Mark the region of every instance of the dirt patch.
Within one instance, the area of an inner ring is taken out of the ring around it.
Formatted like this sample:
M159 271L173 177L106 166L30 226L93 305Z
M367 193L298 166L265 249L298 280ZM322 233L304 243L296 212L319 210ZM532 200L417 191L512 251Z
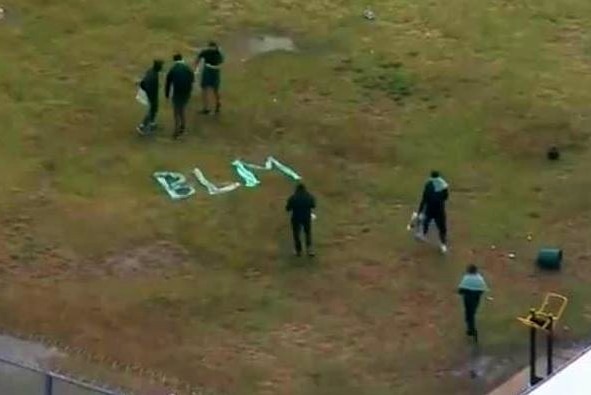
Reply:
M189 256L188 252L183 248L175 243L164 241L159 241L152 244L142 246L121 252L118 252L107 257L99 266L109 274L120 277L124 277L142 275L160 275L167 273L177 272L187 268Z

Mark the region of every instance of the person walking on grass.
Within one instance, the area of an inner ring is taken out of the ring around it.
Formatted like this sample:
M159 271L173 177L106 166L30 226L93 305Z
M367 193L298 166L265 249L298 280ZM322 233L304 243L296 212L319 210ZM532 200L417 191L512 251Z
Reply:
M303 184L298 184L293 195L289 197L286 206L286 211L291 213L291 221L295 253L297 256L301 256L302 252L301 231L303 230L305 235L306 251L308 256L313 257L314 253L312 249L312 227L311 222L315 217L313 211L316 207L315 198L307 190Z
M466 334L474 339L475 343L478 343L478 333L476 327L475 318L482 294L489 290L487 285L482 275L479 273L476 265L470 264L458 287L458 293L462 296L464 305L465 319L467 330Z
M210 114L210 96L213 96L215 108L215 113L218 114L221 109L220 91L221 75L221 67L224 61L223 55L216 42L210 41L207 48L201 51L198 55L195 64L195 71L196 74L201 64L203 64L201 83L203 106L202 114Z
M425 184L420 204L417 212L419 216L422 225L416 233L416 237L421 240L425 241L429 229L430 223L434 221L439 231L440 245L440 249L442 253L446 253L448 249L447 246L447 229L445 204L449 197L448 184L442 177L438 171L432 171L430 177Z
M175 126L173 137L176 139L185 133L186 123L186 108L191 96L194 79L194 75L193 71L184 61L182 55L177 53L173 57L174 64L169 71L166 78L166 84L165 93L166 99L172 98Z
M137 128L138 133L142 135L150 133L154 131L156 127L156 123L155 122L158 111L159 93L159 75L163 67L163 60L154 60L152 67L148 70L139 84L139 86L146 94L148 101L148 110L146 115L143 120Z

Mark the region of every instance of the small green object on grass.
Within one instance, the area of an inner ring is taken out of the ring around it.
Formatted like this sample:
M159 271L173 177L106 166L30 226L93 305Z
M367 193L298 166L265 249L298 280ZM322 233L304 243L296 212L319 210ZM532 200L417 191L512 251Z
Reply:
M541 269L550 270L560 270L563 256L563 253L561 249L551 248L544 248L539 251L537 259L537 264Z

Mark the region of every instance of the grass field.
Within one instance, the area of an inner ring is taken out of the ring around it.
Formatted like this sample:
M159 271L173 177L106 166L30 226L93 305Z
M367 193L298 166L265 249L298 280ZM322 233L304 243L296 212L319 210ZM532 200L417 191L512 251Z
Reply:
M495 300L482 306L480 320L484 353L520 358L526 335L515 319L549 291L561 291L572 299L563 322L562 339L583 338L591 321L589 218L591 192L589 139L591 122L591 2L584 0L494 1L375 0L370 3L378 18L373 23L361 17L364 5L352 0L234 0L199 1L175 0L3 0L7 15L0 23L0 160L3 186L0 190L0 326L23 334L42 333L51 339L127 364L142 365L219 394L482 394L489 383L472 388L467 377L450 374L469 357L455 287L467 263L479 263L492 288ZM199 98L192 100L190 132L183 142L171 142L171 110L163 104L160 120L164 128L155 139L139 139L133 131L143 112L134 99L134 82L158 55L167 59L178 49L191 58L195 47L212 37L228 50L224 78L224 114L218 119L198 116ZM173 203L150 177L154 170L179 171L187 175L197 165L216 181L235 180L230 164L237 157L260 163L271 154L300 172L319 203L316 233L318 257L312 262L291 258L289 229L283 206L294 185L279 174L261 174L262 186L211 198L200 188L195 198ZM445 258L412 240L404 229L429 169L440 169L451 184L450 216L450 254ZM299 50L247 57L240 43L261 33L291 37ZM533 259L539 246L563 247L567 257L562 274L546 275L534 271ZM545 150L553 144L562 148L562 161L546 162Z

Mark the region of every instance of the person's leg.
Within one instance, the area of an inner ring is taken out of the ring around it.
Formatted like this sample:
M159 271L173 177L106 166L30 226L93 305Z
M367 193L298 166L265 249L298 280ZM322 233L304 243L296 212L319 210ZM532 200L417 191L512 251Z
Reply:
M473 297L470 295L464 295L463 299L464 303L465 314L466 332L468 336L475 336L475 310L473 301Z
M202 85L202 103L203 107L201 112L204 114L208 114L210 112L209 108L209 88L206 86Z
M292 228L292 232L294 244L295 251L298 256L301 255L302 250L302 246L300 236L301 227L301 223L295 220L291 220Z
M430 224L433 219L432 213L431 213L428 211L426 211L423 216L422 229L422 235L420 236L426 237L428 233Z
M181 106L180 109L179 117L180 121L180 126L179 133L181 134L185 133L186 127L186 115L187 101L184 101Z
M154 130L156 126L156 119L158 112L159 109L158 100L156 99L150 102L150 108L149 117L150 115L149 123L150 131Z
M178 103L174 101L173 102L174 123L174 130L173 137L178 137L180 128L180 107Z
M312 221L308 220L303 223L303 227L305 235L306 249L309 256L313 256L314 254L312 246L312 229L311 222Z
M435 222L438 229L439 233L440 240L442 245L446 245L447 243L447 234L446 215L445 211L440 211L434 218Z
M217 87L213 89L213 93L215 101L215 113L218 114L220 113L221 109L221 97L219 87Z

